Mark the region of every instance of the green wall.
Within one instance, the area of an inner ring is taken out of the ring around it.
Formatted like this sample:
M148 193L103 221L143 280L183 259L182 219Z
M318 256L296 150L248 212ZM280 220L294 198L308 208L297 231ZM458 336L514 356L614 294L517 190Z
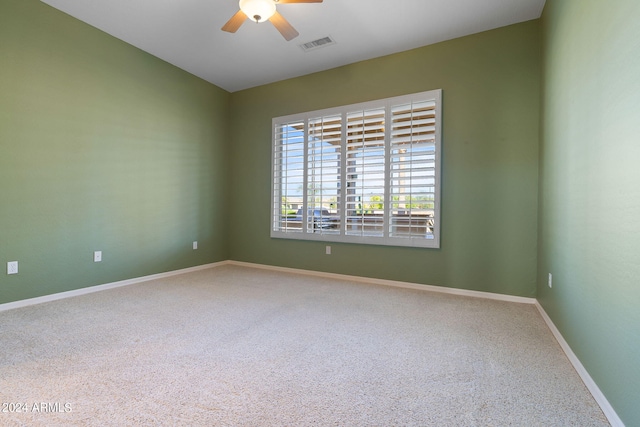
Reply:
M0 303L12 301L227 259L226 210L228 93L36 0L1 0L0 9ZM19 275L6 276L6 261L19 260ZM103 262L93 263L93 250L103 250ZM200 249L192 251L192 240L198 240Z
M611 2L596 0L547 0L543 18L543 83L542 101L540 229L538 299L625 424L629 426L640 425L640 232L640 24L640 3L636 0L618 0ZM547 286L548 272L553 274L553 288Z
M231 228L230 257L235 260L348 274L532 297L535 293L536 278L540 61L539 21L536 20L281 82L237 92L232 95L230 224ZM428 90L443 88L442 230L440 250L331 243L333 255L325 255L325 243L270 239L271 117Z

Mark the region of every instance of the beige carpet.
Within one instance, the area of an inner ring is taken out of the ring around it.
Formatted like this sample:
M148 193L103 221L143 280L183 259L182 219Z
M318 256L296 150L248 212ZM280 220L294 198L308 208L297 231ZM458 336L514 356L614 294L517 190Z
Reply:
M230 266L225 266L0 313L0 426L72 425L303 426L601 426L609 424L533 306L420 291L340 281Z

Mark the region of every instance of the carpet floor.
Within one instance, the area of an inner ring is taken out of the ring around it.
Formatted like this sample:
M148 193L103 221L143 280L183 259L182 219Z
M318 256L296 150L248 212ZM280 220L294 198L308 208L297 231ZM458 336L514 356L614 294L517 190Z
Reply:
M223 266L22 308L0 312L0 426L125 426L130 425L209 426L605 426L609 424L538 313L535 306L231 266Z

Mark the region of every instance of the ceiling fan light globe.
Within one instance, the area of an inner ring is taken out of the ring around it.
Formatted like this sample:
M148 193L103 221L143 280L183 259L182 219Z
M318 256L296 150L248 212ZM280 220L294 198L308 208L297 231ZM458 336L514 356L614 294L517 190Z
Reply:
M276 7L275 3L271 0L239 0L239 6L243 13L250 19L255 22L263 22L269 19L276 11Z

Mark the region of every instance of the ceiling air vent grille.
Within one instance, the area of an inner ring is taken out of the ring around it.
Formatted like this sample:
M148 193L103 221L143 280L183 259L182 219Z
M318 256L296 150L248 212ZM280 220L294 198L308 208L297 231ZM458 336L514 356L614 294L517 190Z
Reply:
M318 39L299 45L305 52L308 51L314 50L332 45L337 43L329 36Z

